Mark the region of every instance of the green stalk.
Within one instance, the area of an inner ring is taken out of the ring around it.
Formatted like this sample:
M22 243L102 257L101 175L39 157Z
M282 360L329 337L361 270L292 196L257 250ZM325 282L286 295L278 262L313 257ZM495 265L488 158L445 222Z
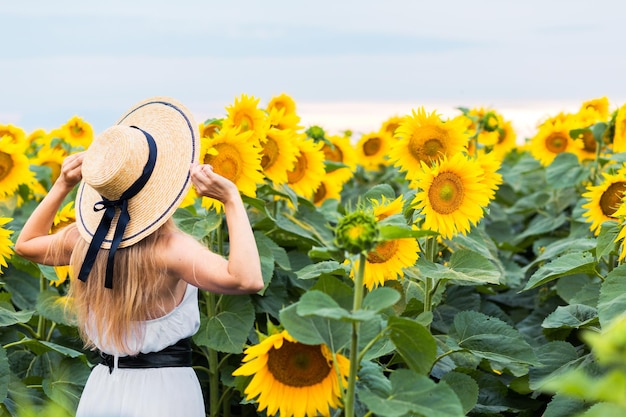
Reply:
M435 280L429 277L425 277L424 284L424 312L428 312L432 311L433 303L432 299L437 287ZM428 260L435 262L436 254L438 249L436 237L428 237L427 243L425 247L426 251L425 255Z
M36 330L37 338L38 339L42 339L44 336L46 328L46 319L41 315L39 315L38 321L37 332ZM46 291L47 287L47 280L42 273L40 276L40 286L39 284L40 290L39 288L40 293L42 293Z
M355 321L352 324L352 329L350 353L350 366L347 391L344 403L346 417L354 417L355 387L356 383L357 371L359 364L359 353L358 349L359 343L359 323ZM358 269L355 276L354 283L353 313L361 309L364 292L364 286L363 284L366 260L365 252L361 252L359 256L359 262Z

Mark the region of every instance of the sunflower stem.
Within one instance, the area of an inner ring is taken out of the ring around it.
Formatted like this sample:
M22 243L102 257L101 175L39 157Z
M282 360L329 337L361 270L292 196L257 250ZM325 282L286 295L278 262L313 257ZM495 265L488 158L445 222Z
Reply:
M355 390L358 364L359 364L359 353L358 349L359 343L359 323L355 321L352 324L352 331L350 353L350 366L346 398L344 402L345 408L345 417L354 417ZM358 266L355 276L354 283L355 291L354 289L353 307L352 311L353 313L361 309L364 291L364 286L363 284L366 260L366 254L362 251L359 255Z
M435 281L429 277L425 277L424 286L424 312L428 312L432 311L432 303L433 295L437 288ZM432 262L436 262L436 256L438 248L436 237L428 237L425 256Z
M42 339L44 336L46 328L46 318L41 315L39 315L38 321L37 332L36 330L37 339ZM46 291L47 287L47 280L42 273L40 276L40 293L42 293Z

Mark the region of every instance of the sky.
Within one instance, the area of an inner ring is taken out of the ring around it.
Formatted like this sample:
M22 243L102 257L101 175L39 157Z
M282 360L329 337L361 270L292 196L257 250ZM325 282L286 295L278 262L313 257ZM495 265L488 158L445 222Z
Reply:
M157 94L175 97L189 107L198 121L226 115L226 108L243 93L259 99L262 107L274 96L285 92L295 100L305 128L316 123L331 132L349 129L358 134L378 130L382 122L391 116L408 114L419 106L449 118L459 113L458 107L487 107L501 112L524 138L533 134L539 120L562 111L576 111L585 100L607 96L612 110L626 104L625 2L618 0L435 0L324 0L308 1L116 0L97 2L70 0L0 0L3 34L0 38L0 124L15 124L28 132L37 128L54 129L76 115L89 122L97 133L112 125L132 104Z

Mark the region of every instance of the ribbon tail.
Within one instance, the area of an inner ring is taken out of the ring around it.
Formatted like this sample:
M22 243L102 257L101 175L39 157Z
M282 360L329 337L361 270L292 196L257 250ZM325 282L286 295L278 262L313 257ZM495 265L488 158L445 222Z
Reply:
M121 242L127 225L130 220L130 215L127 208L127 203L125 200L121 209L111 245L108 255L105 282L105 288L112 289L113 285L113 281L115 258L115 254Z
M78 275L78 279L85 283L94 264L101 245L105 238L115 214L115 207L108 207L105 211L100 223L93 237L84 260L82 264Z

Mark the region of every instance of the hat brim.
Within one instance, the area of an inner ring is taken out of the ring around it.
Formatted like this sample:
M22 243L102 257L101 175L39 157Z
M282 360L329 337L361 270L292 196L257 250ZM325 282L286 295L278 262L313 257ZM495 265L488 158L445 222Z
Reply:
M190 165L197 161L200 147L196 123L190 111L178 101L168 97L154 97L136 104L118 120L117 125L135 126L149 133L155 140L157 147L157 156L154 170L144 187L127 202L130 219L119 247L125 247L133 245L152 233L165 223L173 214L187 194L191 185L190 176ZM78 228L81 236L90 243L104 213L94 210L94 206L103 197L83 180L77 192L75 208ZM119 213L117 214L101 247L106 249L110 248Z

